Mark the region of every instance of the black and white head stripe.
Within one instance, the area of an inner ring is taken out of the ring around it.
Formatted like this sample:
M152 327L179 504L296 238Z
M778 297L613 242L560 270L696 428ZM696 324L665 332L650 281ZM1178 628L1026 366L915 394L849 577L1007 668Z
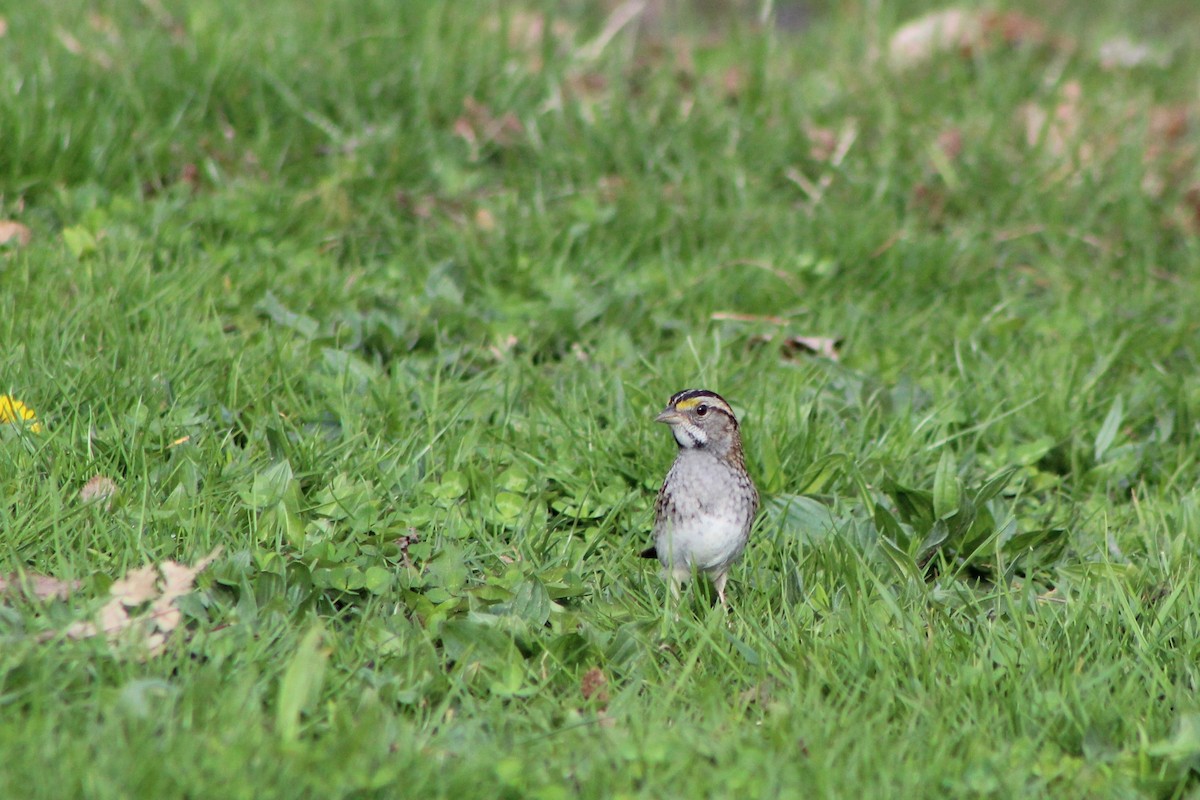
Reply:
M736 423L736 419L730 406L724 399L715 393L708 390L696 389L689 389L677 393L671 397L668 407L680 412L693 412L703 416L709 409L718 410L726 414Z

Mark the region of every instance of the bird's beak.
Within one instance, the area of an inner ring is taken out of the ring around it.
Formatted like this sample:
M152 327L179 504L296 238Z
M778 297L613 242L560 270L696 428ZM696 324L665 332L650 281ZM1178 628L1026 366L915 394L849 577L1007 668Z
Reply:
M669 407L656 416L655 421L658 422L673 425L682 422L683 418L673 407Z

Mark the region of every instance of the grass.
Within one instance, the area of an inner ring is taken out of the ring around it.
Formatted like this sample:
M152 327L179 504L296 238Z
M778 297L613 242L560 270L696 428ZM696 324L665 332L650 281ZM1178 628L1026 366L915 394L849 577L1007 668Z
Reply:
M816 4L805 28L756 27L753 10L690 8L641 18L604 40L609 7L595 4L244 4L14 4L0 46L0 212L32 230L29 246L6 245L0 261L0 391L27 403L44 429L0 425L0 568L82 582L65 601L8 592L0 605L0 794L34 797L747 796L1186 797L1200 787L1200 564L1200 373L1197 369L1196 56L1185 34L1200 18L1186 2L1005 4L1045 27L895 71L880 57L894 31L930 4ZM750 550L731 575L729 614L695 591L674 609L655 570L635 556L647 539L653 495L675 449L653 416L672 392L693 385L722 391L742 414L749 462L766 502ZM185 623L156 656L128 641L65 637L67 627L96 613L114 580L146 562L195 561L219 545L224 551L181 604ZM1150 44L1166 63L1105 70L1099 45L1120 34ZM840 361L780 352L789 335L840 337ZM79 502L80 487L99 474L120 485L111 508Z

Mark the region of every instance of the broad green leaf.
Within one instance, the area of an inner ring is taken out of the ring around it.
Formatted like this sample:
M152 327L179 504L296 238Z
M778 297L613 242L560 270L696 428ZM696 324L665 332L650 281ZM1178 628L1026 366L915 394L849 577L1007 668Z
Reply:
M934 517L939 520L944 520L958 512L960 503L960 487L956 457L950 447L943 449L935 475L933 494L933 505Z
M975 494L974 501L977 507L981 507L1001 493L1019 470L1017 467L1011 467L1002 471L987 482Z
M374 594L381 594L387 591L391 586L393 578L393 573L389 570L380 566L371 566L364 572L365 588Z
M429 495L441 500L455 500L466 494L468 488L466 476L455 470L450 470L443 475L439 484L429 488Z
M1119 394L1115 399L1096 437L1094 445L1094 457L1096 462L1100 462L1108 451L1115 439L1123 419L1123 400Z
M815 499L801 495L785 495L773 499L767 508L771 516L780 520L785 532L806 543L812 543L824 540L837 529L837 522L829 508Z
M1062 556L1068 542L1068 531L1060 528L1048 528L1017 533L1002 543L1001 550L1015 563L1019 561L1024 569L1039 568L1049 568Z
M284 306L272 292L268 290L264 296L255 306L255 311L268 317L275 323L294 331L306 339L313 339L319 331L319 323L311 317L293 312Z
M281 679L276 709L276 730L285 743L295 743L299 738L303 715L314 708L319 699L324 680L326 667L330 650L324 645L324 631L318 626L309 630L301 640Z
M819 458L808 466L795 484L799 488L799 492L812 494L821 492L832 479L836 476L847 460L845 454L839 453L834 453Z
M488 686L489 692L494 695L506 698L522 696L530 692L526 685L526 666L524 660L517 651L513 648L506 659L498 663L492 662L489 666L494 677Z
M543 626L549 618L551 608L549 595L543 584L536 578L531 577L516 588L513 598L508 604L510 612L531 625L537 627Z
M529 474L525 468L521 466L513 466L503 471L497 476L496 483L497 487L519 494L525 493L531 482Z
M883 483L883 491L892 498L902 521L914 526L920 533L925 533L935 517L932 494L927 491L914 489L900 485L888 477Z
M501 518L508 520L517 519L525 507L526 501L523 496L509 491L501 491L496 495L495 502L495 507Z
M918 582L924 582L924 577L922 572L911 555L886 536L880 535L878 541L883 552L899 572Z
M1052 450L1055 444L1055 440L1049 437L1041 437L1030 442L1024 443L1011 450L1011 458L1017 465L1026 466L1034 464L1039 461Z
M881 537L885 537L896 543L904 543L908 541L909 537L895 517L889 510L876 502L873 515L875 525Z
M285 460L276 462L255 475L252 486L249 492L244 491L240 493L243 501L249 506L257 510L262 510L280 501L293 478L293 473L289 462Z
M937 519L931 527L929 532L917 550L917 561L923 561L947 542L951 534L950 528L945 519Z
M81 226L72 226L62 229L63 240L69 251L77 258L82 258L97 252L97 240L92 232Z

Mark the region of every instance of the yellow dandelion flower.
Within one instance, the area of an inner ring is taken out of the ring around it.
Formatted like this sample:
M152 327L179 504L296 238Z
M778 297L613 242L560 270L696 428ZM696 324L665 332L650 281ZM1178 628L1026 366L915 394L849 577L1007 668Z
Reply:
M36 419L35 412L19 400L7 395L0 395L0 424L28 423L28 430L35 433L41 432L42 426Z

